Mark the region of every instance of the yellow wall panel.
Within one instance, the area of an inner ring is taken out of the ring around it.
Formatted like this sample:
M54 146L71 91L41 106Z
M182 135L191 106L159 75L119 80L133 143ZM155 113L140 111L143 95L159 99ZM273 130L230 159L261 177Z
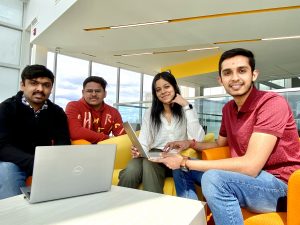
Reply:
M205 58L201 58L197 60L178 64L162 68L161 67L161 71L163 71L170 70L175 77L177 78L181 78L191 76L204 74L218 71L218 64L221 54L222 53Z

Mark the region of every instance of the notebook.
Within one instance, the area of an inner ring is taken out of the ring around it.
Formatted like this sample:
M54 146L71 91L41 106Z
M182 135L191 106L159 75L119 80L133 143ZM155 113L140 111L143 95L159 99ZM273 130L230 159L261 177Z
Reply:
M149 151L148 149L144 149L139 141L137 136L130 123L129 122L125 122L124 121L123 126L128 136L132 143L138 150L142 157L147 158L150 160L155 160L153 161L163 157L161 156L162 150L160 149L152 149ZM179 152L175 150L171 150L167 153L170 154L176 154Z
M97 144L95 145L76 145L54 146L40 146L36 147L32 180L32 184L31 187L21 187L22 192L29 203L33 203L77 196L100 192L109 191L111 188L112 177L116 150L116 144Z

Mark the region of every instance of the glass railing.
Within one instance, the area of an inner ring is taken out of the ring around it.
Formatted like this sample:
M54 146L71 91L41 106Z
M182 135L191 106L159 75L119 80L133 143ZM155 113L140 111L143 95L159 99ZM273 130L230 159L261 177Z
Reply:
M233 98L228 95L221 95L205 96L201 96L190 98L186 98L194 107L198 114L199 121L207 133L214 133L215 137L217 137L221 123L222 109L225 103L226 103ZM122 116L123 121L127 121L135 125L139 128L142 120L142 117L146 109L151 106L151 101L144 101L142 102L130 102L115 104L114 106L118 108ZM299 131L300 129L300 88L292 88L290 89L278 89L273 91L285 97L289 103L293 112L297 125Z

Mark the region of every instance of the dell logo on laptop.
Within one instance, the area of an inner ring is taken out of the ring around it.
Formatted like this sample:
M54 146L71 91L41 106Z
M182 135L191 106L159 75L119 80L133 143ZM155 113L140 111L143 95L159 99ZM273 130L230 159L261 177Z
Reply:
M73 174L76 175L81 175L83 173L84 169L82 166L78 165L79 166L74 167L72 171Z

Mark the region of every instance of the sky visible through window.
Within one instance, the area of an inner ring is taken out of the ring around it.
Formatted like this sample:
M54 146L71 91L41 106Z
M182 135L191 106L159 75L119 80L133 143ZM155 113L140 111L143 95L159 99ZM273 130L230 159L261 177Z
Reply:
M57 70L55 82L55 99L53 99L54 90L49 98L64 109L68 102L79 100L82 96L82 83L88 76L89 61L84 60L59 54L57 55ZM119 102L123 103L126 102L136 102L140 101L140 96L141 74L139 73L123 69L120 69L120 91ZM105 101L108 104L112 106L116 103L117 95L117 78L118 68L92 62L92 68L91 75L103 77L108 83L106 88L107 94ZM124 121L128 121L132 123L139 123L141 118L140 117L141 114L138 107L128 107L120 106L119 110ZM143 87L143 101L151 101L152 97L151 91L151 87L153 76L144 74ZM183 86L180 86L183 95L187 97L195 97L195 89ZM48 68L53 71L54 59L54 53L48 51L47 64Z
M107 95L105 99L105 102L110 105L112 105L116 102L117 88L117 68L93 62L92 65L92 75L94 76L98 76L104 78L107 82L107 88L106 86Z

